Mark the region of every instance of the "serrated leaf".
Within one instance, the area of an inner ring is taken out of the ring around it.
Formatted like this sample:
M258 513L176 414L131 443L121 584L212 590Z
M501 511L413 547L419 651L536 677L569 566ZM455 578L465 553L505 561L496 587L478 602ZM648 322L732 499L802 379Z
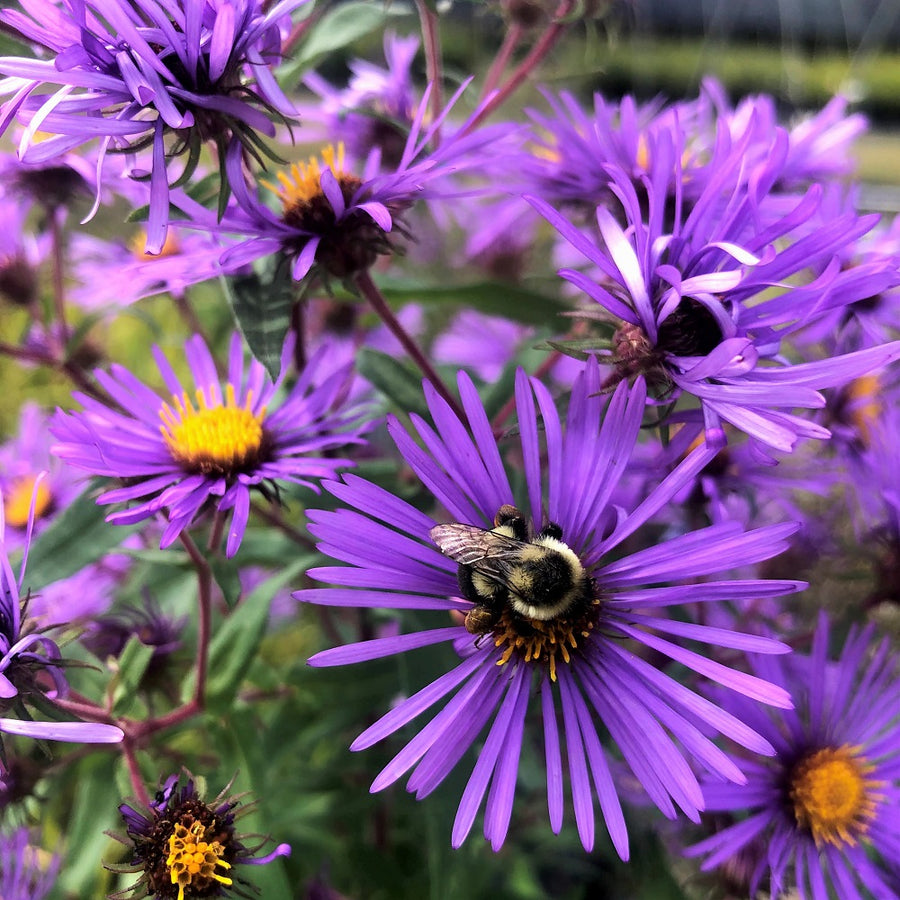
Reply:
M29 552L26 580L31 589L39 588L68 577L101 558L107 553L117 548L126 537L140 528L140 524L128 526L108 524L105 519L108 510L97 505L94 498L94 491L90 488L62 510L52 523L33 543Z
M297 298L297 287L291 278L289 261L284 256L273 256L266 259L259 270L247 275L237 275L223 278L226 293L238 326L253 356L262 364L273 379L277 378L280 370L283 346L291 321L292 306Z
M390 8L386 4L362 0L353 0L330 9L310 31L292 60L279 69L279 78L290 84L321 58L345 47L382 26L388 17L408 14L408 7L394 2Z
M421 285L379 280L379 286L387 299L393 303L414 302L425 304L444 304L474 309L487 315L501 316L524 324L543 325L560 328L560 314L567 311L567 307L557 299L521 286L498 282L485 281L459 285Z
M357 371L397 406L403 412L416 412L426 416L429 415L422 388L420 373L389 355L371 348L361 348L357 354L356 363Z

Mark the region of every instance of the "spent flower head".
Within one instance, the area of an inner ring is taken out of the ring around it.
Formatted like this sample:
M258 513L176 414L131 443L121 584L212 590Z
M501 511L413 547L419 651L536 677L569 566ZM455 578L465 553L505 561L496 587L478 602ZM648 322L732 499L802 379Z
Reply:
M188 900L235 895L247 896L248 884L237 867L248 864L264 864L291 853L290 845L280 844L270 853L261 857L255 856L268 840L263 836L240 834L237 829L237 820L252 809L252 804L241 805L242 795L228 797L230 783L212 800L206 801L194 777L184 773L168 777L147 808L124 803L119 808L125 824L127 837L112 836L132 849L128 865L107 867L119 872L142 873L138 882L109 896L114 899L149 897L159 900Z

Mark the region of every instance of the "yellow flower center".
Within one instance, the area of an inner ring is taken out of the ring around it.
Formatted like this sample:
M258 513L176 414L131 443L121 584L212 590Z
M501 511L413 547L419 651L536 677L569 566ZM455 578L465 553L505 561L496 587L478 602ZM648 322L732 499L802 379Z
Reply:
M186 888L193 887L192 895L199 895L200 891L208 890L213 880L225 885L232 885L232 879L218 873L215 868L231 869L231 865L221 858L226 849L217 839L210 842L205 841L206 829L200 822L196 821L188 828L181 824L176 824L174 832L169 838L168 844L169 854L166 861L172 885L178 885L178 900L184 900Z
M33 497L34 499L34 520L38 519L47 512L53 499L50 489L45 479L36 484L36 476L26 475L15 479L5 494L3 500L5 521L10 527L23 528L27 526Z
M172 406L164 402L160 410L161 433L174 459L188 471L221 476L232 476L258 463L262 455L265 434L262 424L266 411L264 407L256 416L252 411L252 392L249 391L243 407L237 405L234 388L230 383L226 388L225 405L208 401L206 394L199 388L195 393L197 404L196 408L186 392L180 397L173 397Z
M843 746L819 750L805 757L794 767L789 780L789 792L798 825L809 829L817 845L828 843L838 846L855 844L858 836L865 833L874 814L879 783L867 776L873 769L859 753L859 747Z
M571 661L571 651L577 649L580 639L587 638L594 627L594 617L591 611L572 618L564 615L548 620L524 619L513 615L505 608L493 633L495 647L505 646L502 657L496 664L502 666L509 662L514 653L519 653L525 662L540 662L549 666L551 680L556 681L556 671L558 658L567 664ZM592 607L597 607L601 601L594 599Z
M321 181L322 169L318 157L311 156L308 163L299 162L292 165L288 174L282 171L277 173L278 185L268 181L261 182L277 194L281 202L284 214L296 210L309 204L316 198L322 195ZM337 181L355 180L355 177L345 172L345 153L344 144L340 141L335 152L334 146L328 145L321 151L321 160L325 167L330 168Z
M147 237L146 230L142 229L135 234L128 242L128 248L136 259L140 261L152 261L175 255L180 252L180 245L173 228L168 228L163 246L158 254L150 254L145 251Z
M846 389L848 416L851 423L857 430L861 442L864 446L868 446L871 440L873 428L883 412L883 405L880 398L880 381L877 375L865 375L852 380Z

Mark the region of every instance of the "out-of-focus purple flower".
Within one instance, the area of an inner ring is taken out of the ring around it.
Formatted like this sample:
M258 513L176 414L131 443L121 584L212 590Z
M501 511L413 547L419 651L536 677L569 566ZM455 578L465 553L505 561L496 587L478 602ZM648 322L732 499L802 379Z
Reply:
M673 401L685 393L700 401L708 443L723 443L725 421L776 450L790 451L799 437L828 437L828 430L790 410L824 406L820 389L838 386L889 363L900 355L900 344L896 343L792 366L783 353L785 338L818 316L898 284L898 268L884 260L843 269L838 254L873 227L876 218L848 214L825 220L817 219L822 191L814 185L781 216L762 215L768 193L782 171L788 147L787 133L777 132L765 161L749 176L744 171L744 155L749 137L736 143L720 128L709 181L689 210L681 204L680 176L676 174L674 203L668 192L672 171L680 172L680 146L664 138L654 144L649 172L642 182L646 198L640 199L628 172L610 169L611 188L621 203L622 222L604 205L596 213L602 243L595 243L543 200L532 196L528 201L603 275L598 281L573 268L559 273L599 304L617 327L611 352L615 370L612 381L645 372L659 400ZM818 266L818 276L796 285L796 278Z
M38 267L49 251L49 243L46 237L33 235L25 224L31 205L17 197L0 195L0 220L5 224L0 233L0 296L17 305L27 307L38 299L39 276ZM0 180L4 177L0 171Z
M33 523L33 509L37 501L37 489L32 500L32 510L27 523L22 562L18 574L14 574L8 555L5 523L0 513L0 712L17 711L19 718L0 718L0 732L47 740L93 743L115 743L122 740L123 734L119 728L110 725L78 722L50 722L33 720L25 708L30 699L39 694L51 699L65 695L68 689L59 648L53 640L35 629L34 621L26 617L28 595L23 586ZM52 679L53 689L46 689L42 682L45 677Z
M101 504L137 501L137 505L109 515L108 521L127 524L142 521L165 509L168 520L160 546L167 547L211 505L223 514L232 513L225 553L232 557L239 547L249 518L251 489L267 494L285 480L317 490L318 479L331 477L350 460L330 457L327 451L362 441L361 409L340 405L348 372L340 371L318 384L317 370L329 353L325 346L313 357L281 403L277 398L288 370L290 342L285 345L281 374L274 384L254 359L246 369L240 335L235 334L231 342L227 379L222 383L209 349L199 336L188 340L185 351L194 386L186 388L157 347L153 355L171 398L166 401L120 365L95 374L103 387L121 408L119 412L84 394L74 394L84 407L83 412L58 412L51 430L57 439L52 451L71 465L105 477L127 479L127 486L107 491L97 499Z
M39 534L53 521L57 513L67 507L83 490L81 475L63 464L49 452L53 438L49 430L49 417L35 404L28 402L23 405L20 415L18 432L15 437L0 446L0 488L3 498L3 510L6 528L5 542L8 550L20 549L25 543L30 520L33 525L34 534Z
M277 215L259 193L248 188L239 146L228 149L226 168L234 199L222 217L180 194L177 203L190 217L186 224L220 234L240 237L238 244L224 253L221 264L230 272L269 254L282 253L291 261L293 277L301 281L315 265L326 275L344 279L370 267L379 256L395 252L394 234L409 237L402 215L417 201L457 190L447 187L447 177L473 167L483 168L486 153L494 152L515 129L504 125L480 127L467 134L468 119L453 135L445 136L438 149L427 149L466 85L462 86L437 119L423 126L430 92L426 91L418 108L398 163L387 171L382 168L380 150L376 148L357 166L346 159L344 144L326 146L322 153L277 174L277 180L265 183L267 191L279 199L282 211Z
M562 828L564 770L568 770L579 834L586 849L595 843L594 796L618 854L628 858L626 826L600 734L606 731L656 805L672 819L678 806L695 821L702 804L698 782L685 756L722 779L742 783L742 773L709 737L722 733L757 752L772 753L767 741L626 646L632 642L756 700L789 707L787 693L680 646L684 638L752 652L785 652L783 643L669 619L667 608L685 603L779 596L803 588L799 581L718 580L716 573L766 560L782 551L795 526L789 523L746 532L734 523L711 526L632 553L623 544L711 460L714 451L697 449L630 513L610 501L629 463L646 406L643 381L601 396L599 365L591 360L573 387L565 431L546 387L518 372L516 391L524 479L520 498L513 491L485 412L471 381L463 374L458 381L468 428L426 384L434 428L413 415L416 439L393 420L387 426L402 455L455 523L445 526L377 486L351 475L326 486L347 508L307 512L321 551L348 565L311 569L310 576L339 587L302 590L297 599L320 604L450 612L457 624L335 648L313 656L311 666L345 665L451 641L459 658L455 667L392 709L354 741L352 749L361 750L389 736L437 704L441 708L375 779L371 790L381 790L413 770L406 787L420 798L435 790L494 717L458 809L452 832L454 847L463 843L487 794L484 831L495 850L503 844L510 821L527 708L536 682L543 720L549 812L554 833Z
M705 781L703 789L707 812L736 815L738 821L690 848L689 855L706 857L702 868L710 869L727 861L746 847L755 858L748 887L751 897L767 884L775 897L796 888L800 896L821 900L837 896L844 900L896 900L900 895L900 842L897 830L897 811L900 807L900 684L895 659L886 640L872 651L872 628L850 630L838 662L828 661L829 627L823 614L815 633L811 655L753 661L756 674L783 686L795 699L795 710L766 711L734 694L722 698L723 707L768 738L777 751L773 758L743 763L748 782L739 786Z
M401 37L388 30L384 37L384 52L387 69L361 59L350 60L351 77L346 88L337 88L315 72L306 73L303 83L318 95L319 101L313 105L300 107L305 130L318 120L324 125L324 141L345 144L352 158L363 159L375 148L380 149L382 164L388 167L396 166L401 160L408 132L413 123L418 102L413 89L410 69L419 46L419 39L414 35Z
M59 857L54 856L42 861L40 850L31 843L29 830L23 826L9 833L0 835L0 896L5 900L43 900L54 886L60 863Z
M235 866L267 864L279 857L291 855L289 844L280 844L270 853L259 858L256 854L264 841L249 848L245 842L251 837L237 833L236 826L240 799L226 797L230 784L212 800L206 801L195 787L193 778L186 774L169 776L148 808L137 808L124 802L119 809L125 823L127 838L116 838L131 848L131 858L128 865L109 867L122 872L142 872L139 882L109 896L115 900L139 896L167 900L191 900L232 895L247 896L246 889L249 885Z
M43 162L93 139L100 139L100 166L108 149L152 150L150 213L147 252L158 253L164 244L168 211L168 161L177 154L187 153L186 172L194 170L204 141L215 142L221 159L229 146L257 153L261 145L257 133L274 136L273 116L293 115L293 107L279 88L271 69L281 58L282 28L289 24L289 15L308 0L282 0L270 9L260 0L202 0L182 5L153 0L126 3L121 0L30 0L24 11L2 10L0 21L47 53L47 59L0 57L0 72L8 76L0 85L2 92L10 96L0 118L0 131L16 117L26 125L19 151L26 161ZM38 129L57 136L38 143L32 141ZM40 89L59 86L47 93Z
M75 236L72 243L73 276L81 283L71 289L67 295L72 302L86 309L108 306L121 307L158 293L169 293L176 297L183 297L188 287L219 276L222 270L218 262L224 247L209 235L170 227L165 242L157 256L144 252L145 236L140 231L129 241L109 241L82 234Z

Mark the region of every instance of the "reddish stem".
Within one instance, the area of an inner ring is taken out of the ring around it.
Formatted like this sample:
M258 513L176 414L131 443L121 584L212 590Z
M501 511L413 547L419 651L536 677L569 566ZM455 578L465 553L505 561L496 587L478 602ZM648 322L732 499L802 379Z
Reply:
M516 399L513 394L495 416L492 422L492 427L495 437L500 437L503 430L503 424L506 420L516 408ZM542 362L531 376L540 379L547 375L555 364L561 358L562 354L559 350L553 350Z
M437 14L428 7L426 0L416 0L416 5L421 25L426 59L426 76L431 88L430 104L432 121L437 122L441 114L443 107L442 78L442 54L438 20ZM438 146L440 142L440 130L436 129L434 133L434 145Z
M467 420L459 404L421 350L394 315L385 299L372 279L370 274L367 270L357 274L355 280L357 287L421 371L462 422Z
M488 71L482 89L481 98L482 102L496 87L524 33L522 26L515 24L507 31L502 44Z
M575 6L576 0L561 0L552 20L530 52L496 93L484 106L468 125L466 131L470 132L479 125L508 99L511 94L523 83L537 66L546 56L561 36L569 24L566 20Z

